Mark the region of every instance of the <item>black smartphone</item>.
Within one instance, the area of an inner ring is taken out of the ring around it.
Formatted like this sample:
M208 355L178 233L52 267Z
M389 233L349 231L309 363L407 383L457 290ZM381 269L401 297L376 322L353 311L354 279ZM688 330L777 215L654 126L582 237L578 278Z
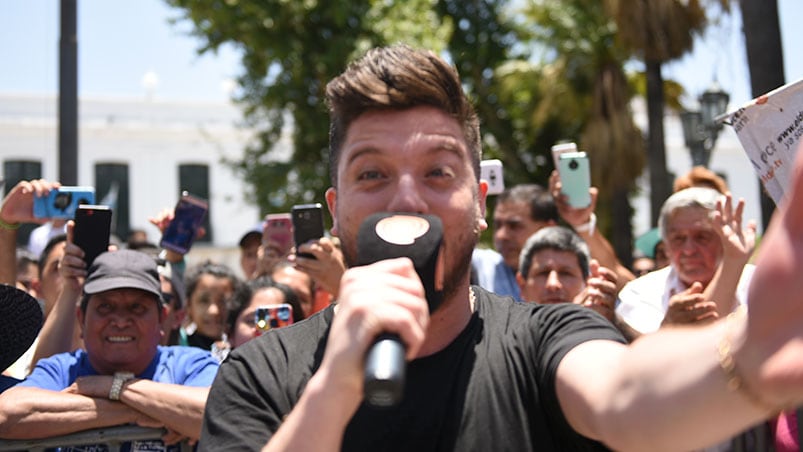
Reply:
M324 236L323 208L319 202L312 204L308 204L296 205L292 207L291 212L293 227L293 233L297 251L299 246L311 240L316 240ZM297 253L297 256L314 259L315 257L308 253Z
M108 250L111 226L112 212L109 206L97 205L79 205L75 213L73 235L73 243L80 247L85 253L84 259L88 268L98 255Z
M177 204L174 210L174 217L164 232L159 246L181 254L185 254L189 252L196 237L198 230L202 224L208 210L208 201L194 196L184 191Z

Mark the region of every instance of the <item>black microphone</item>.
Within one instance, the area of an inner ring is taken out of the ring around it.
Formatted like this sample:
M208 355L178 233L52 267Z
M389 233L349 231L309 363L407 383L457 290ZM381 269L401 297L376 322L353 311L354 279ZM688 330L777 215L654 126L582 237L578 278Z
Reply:
M434 311L442 302L442 288L435 282L443 230L442 221L437 216L408 213L392 213L382 212L370 216L364 220L358 232L357 247L357 265L366 265L382 260L401 257L410 258L423 285L430 312ZM396 334L383 333L378 336L366 355L364 381L364 395L369 404L380 407L388 407L397 405L403 394L406 367L405 358L406 347Z

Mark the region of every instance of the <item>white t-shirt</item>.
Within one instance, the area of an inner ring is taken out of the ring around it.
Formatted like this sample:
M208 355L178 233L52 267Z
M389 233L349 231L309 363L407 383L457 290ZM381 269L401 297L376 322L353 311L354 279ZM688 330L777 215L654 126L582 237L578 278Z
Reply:
M649 273L626 284L619 294L620 302L616 309L616 313L628 324L636 330L642 333L650 333L658 330L667 310L672 292L678 293L687 289L686 285L680 281L672 266L668 266L662 269ZM747 264L743 270L736 291L736 297L739 305L746 304L749 284L755 269L755 265Z

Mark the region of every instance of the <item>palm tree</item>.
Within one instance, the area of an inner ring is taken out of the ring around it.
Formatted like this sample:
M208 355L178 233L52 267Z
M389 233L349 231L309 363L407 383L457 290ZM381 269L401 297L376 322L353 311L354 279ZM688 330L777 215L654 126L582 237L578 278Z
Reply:
M536 26L535 37L555 50L556 57L544 72L541 104L541 113L560 111L562 105L578 105L582 107L577 119L583 119L579 132L579 147L590 155L593 183L600 188L599 210L602 230L609 233L618 256L625 264L630 263L632 236L629 196L644 168L644 145L642 136L633 121L629 105L633 94L623 70L624 64L631 56L616 40L616 28L598 0L566 0L559 2L551 1L535 2L530 5L529 14ZM577 116L577 108L570 111ZM574 135L563 138L578 139Z
M661 68L664 63L678 58L692 49L695 34L702 33L707 23L705 7L697 0L605 0L605 7L618 26L618 37L624 45L632 49L645 63L648 121L648 163L650 178L651 222L656 225L661 205L671 192L671 184L666 167L663 121L664 111L664 84ZM710 0L721 6L724 12L729 9L729 0Z

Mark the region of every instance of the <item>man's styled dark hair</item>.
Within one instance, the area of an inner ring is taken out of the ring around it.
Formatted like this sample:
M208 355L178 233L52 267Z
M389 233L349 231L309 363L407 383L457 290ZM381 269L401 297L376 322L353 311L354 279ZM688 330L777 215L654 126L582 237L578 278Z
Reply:
M530 205L530 218L535 221L558 223L560 217L553 197L545 188L537 184L518 184L506 190L499 195L496 201L496 206L508 202L522 202Z
M362 114L369 111L402 110L419 106L429 106L439 109L453 117L461 126L471 156L475 174L479 181L481 152L479 121L473 107L464 93L456 70L442 59L430 51L418 50L405 45L371 49L363 57L349 65L345 72L327 84L326 97L330 113L329 154L330 176L332 187L337 187L337 169L341 148L350 124Z
M569 252L577 256L578 264L584 278L589 277L589 252L587 244L572 230L562 226L550 226L541 229L528 238L520 254L519 273L526 278L532 265L533 256L540 251L546 249Z

